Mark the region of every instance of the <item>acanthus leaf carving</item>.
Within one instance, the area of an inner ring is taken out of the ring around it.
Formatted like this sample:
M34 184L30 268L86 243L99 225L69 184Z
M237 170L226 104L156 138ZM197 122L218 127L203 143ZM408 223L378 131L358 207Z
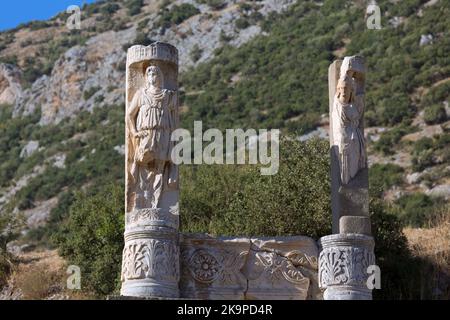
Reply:
M366 271L369 266L374 264L375 258L373 252L365 248L353 247L337 247L324 249L320 254L319 261L320 261L319 272L320 287L325 288L331 285L354 285L365 286L368 275Z
M178 281L179 276L178 259L178 251L176 246L172 241L168 241L153 239L146 239L138 242L133 242L126 245L123 252L122 277L122 281L129 280L150 278L159 280Z

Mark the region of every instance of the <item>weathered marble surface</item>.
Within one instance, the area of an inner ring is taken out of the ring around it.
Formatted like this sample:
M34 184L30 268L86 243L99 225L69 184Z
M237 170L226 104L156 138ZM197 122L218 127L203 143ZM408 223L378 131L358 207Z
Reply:
M330 123L330 140L332 208L333 222L333 233L340 233L339 225L351 220L340 222L340 218L344 216L369 216L369 212L367 155L364 134L364 112L365 78L366 72L364 59L359 56L351 56L343 59L334 61L330 66L328 75L329 81ZM349 223L346 230L355 233L361 233L370 229L366 224L362 229L350 229L361 224Z
M178 50L169 44L157 42L146 47L138 45L129 48L127 53L126 86L126 143L125 147L126 161L126 204L125 243L122 264L122 283L121 294L125 296L179 298L179 261L178 230L179 222L178 201L179 197L178 182L178 167L171 161L170 154L171 149L170 134L178 127L178 97L177 93L178 57Z
M366 72L364 59L359 56L353 56L332 62L329 68L330 136L331 180L331 192L333 224L333 234L321 238L319 242L321 249L319 260L319 278L320 288L325 289L324 300L368 300L372 299L372 293L366 282L368 278L368 267L375 264L374 249L374 240L371 236L371 224L369 214L368 172L366 145L364 138L364 108L365 82Z
M319 242L322 249L319 258L319 282L320 288L325 289L324 296L324 300L372 300L372 292L368 289L367 282L368 277L367 268L375 264L374 247L374 242L373 237L360 234L336 234L322 237Z
M318 249L314 240L306 237L248 238L228 238L224 237L216 238L200 234L183 235L180 242L181 254L181 263L180 296L186 298L211 299L285 299L292 300L321 299L322 295L318 287L317 276L317 265Z

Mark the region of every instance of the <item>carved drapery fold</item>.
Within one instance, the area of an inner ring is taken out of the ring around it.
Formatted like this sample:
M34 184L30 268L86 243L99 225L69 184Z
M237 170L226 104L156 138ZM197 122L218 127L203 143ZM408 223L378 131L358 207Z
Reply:
M125 245L123 251L121 279L122 283L121 294L125 296L179 298L180 259L179 246L179 209L178 168L171 160L170 155L173 144L170 140L170 134L178 127L178 86L177 82L178 68L178 53L176 48L166 43L156 42L146 47L138 45L128 49L126 75L126 153L125 186L126 190L125 235Z

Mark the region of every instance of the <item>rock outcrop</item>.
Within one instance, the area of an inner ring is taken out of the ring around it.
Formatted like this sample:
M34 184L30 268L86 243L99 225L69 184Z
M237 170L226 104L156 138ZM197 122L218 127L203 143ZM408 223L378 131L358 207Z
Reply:
M7 105L13 105L22 94L22 87L20 83L21 76L21 72L19 68L13 65L9 64L0 63L0 105L6 104Z

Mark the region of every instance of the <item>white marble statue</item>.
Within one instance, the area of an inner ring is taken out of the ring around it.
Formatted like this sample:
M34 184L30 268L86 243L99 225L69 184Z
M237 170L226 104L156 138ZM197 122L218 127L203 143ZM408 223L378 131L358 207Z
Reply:
M344 59L341 69L340 76L336 88L332 110L333 145L337 146L339 151L339 163L342 183L347 184L356 176L359 170L366 167L367 158L364 137L362 127L362 121L364 109L363 98L363 94L358 94L358 79L354 78L355 73L351 68L349 62Z
M174 144L171 140L172 133L178 126L178 50L168 43L156 42L148 46L135 45L127 50L126 87L126 145L126 167L125 174L126 202L124 244L121 281L122 279L121 295L137 297L164 297L175 298L179 297L179 247L178 243L179 209L178 167L171 160L171 155Z
M164 189L176 186L178 174L176 165L171 162L171 154L174 142L170 139L172 131L178 127L178 99L177 92L163 88L164 79L160 67L151 65L145 69L145 85L136 92L131 102L127 116L128 127L133 140L128 144L134 148L134 157L131 167L131 175L135 185L135 208L158 208L161 193Z

